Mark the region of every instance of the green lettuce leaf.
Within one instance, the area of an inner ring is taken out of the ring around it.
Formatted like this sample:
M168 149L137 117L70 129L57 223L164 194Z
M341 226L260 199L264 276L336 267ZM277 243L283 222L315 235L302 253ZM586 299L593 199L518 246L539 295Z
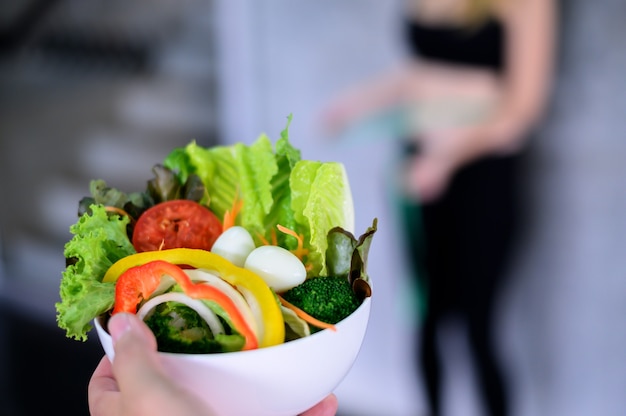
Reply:
M290 180L291 173L297 162L301 160L301 156L300 151L292 146L289 141L289 136L288 129L291 118L290 116L287 127L281 133L281 138L277 141L275 146L276 160L278 170L272 179L271 185L272 189L273 205L269 213L265 219L265 226L266 230L270 230L278 224L297 232L302 233L307 230L302 229L297 224L291 204L292 199L291 195ZM277 245L290 249L295 249L298 243L296 239L282 233L277 233Z
M371 295L370 279L367 270L368 256L373 237L377 229L378 218L374 218L373 223L357 240L352 233L347 231L340 227L335 227L328 232L328 247L326 253L326 262L328 275L347 278L351 285L353 290L359 299L363 299Z
M254 237L266 234L265 221L273 205L272 190L272 178L276 175L278 168L271 142L266 135L262 135L250 146L240 143L230 146L218 146L207 148L198 145L194 142L187 145L184 149L186 157L182 157L180 149L176 149L164 160L165 166L188 175L194 173L201 179L207 192L207 200L203 201L219 218L223 218L226 211L231 209L234 201L238 198L244 202L239 219L240 224L248 229Z
M327 236L329 231L334 227L341 227L352 232L354 228L354 210L352 196L344 166L337 162L323 162L303 160L295 165L290 179L292 206L296 221L308 231L304 236L308 239L309 255L308 261L313 265L311 273L315 275L326 275L325 253L328 245Z
M258 245L276 235L278 245L290 249L296 248L297 240L293 237L276 231L276 226L281 225L296 232L304 237L305 247L309 249L307 262L311 264L310 274L324 274L326 269L325 255L327 246L327 235L330 229L337 226L352 231L354 227L354 210L351 192L344 166L340 163L302 160L299 150L293 147L289 140L289 125L292 119L289 115L287 125L273 148L270 139L264 134L250 145L239 143L233 145L204 148L193 141L185 147L173 150L164 161L165 166L178 172L180 181L184 182L189 175L195 174L201 179L207 191L205 203L221 219L237 198L244 202L236 223L248 229Z
M266 135L262 135L250 147L240 143L233 146L236 156L236 165L239 175L239 189L243 205L240 216L240 224L254 236L258 234L266 235L266 219L273 205L272 188L272 179L279 170L270 140Z
M70 227L70 231L73 235L72 239L65 245L64 252L68 265L63 273L60 288L60 302L55 303L58 326L66 331L68 337L83 341L87 339L87 332L92 329L91 322L94 318L110 309L114 302L115 283L102 283L105 272L114 262L135 252L126 231L129 221L128 217L108 214L103 206L93 204L90 208L91 214L83 214L75 224Z
M293 340L305 337L311 335L311 330L309 324L297 315L293 310L280 305L281 310L285 324L285 333L286 331L285 341Z

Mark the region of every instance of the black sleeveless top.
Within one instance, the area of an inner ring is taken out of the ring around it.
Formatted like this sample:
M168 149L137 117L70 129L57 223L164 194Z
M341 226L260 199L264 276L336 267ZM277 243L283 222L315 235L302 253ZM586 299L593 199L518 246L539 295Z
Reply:
M499 71L503 70L504 62L504 30L501 24L496 20L490 19L480 26L470 29L453 26L441 26L429 25L413 21L407 21L406 28L406 38L411 52L417 56L441 62L474 66L485 67Z

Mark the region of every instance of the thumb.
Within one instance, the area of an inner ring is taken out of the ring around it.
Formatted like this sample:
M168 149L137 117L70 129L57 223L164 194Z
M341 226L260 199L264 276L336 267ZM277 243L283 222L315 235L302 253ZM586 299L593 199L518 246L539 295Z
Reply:
M157 344L154 336L146 324L135 315L120 313L115 315L110 319L108 327L114 343L115 356L113 362L113 373L117 382L121 396L120 408L116 414L148 415L161 414L194 415L212 415L212 411L194 395L175 383L168 377L157 352Z
M115 357L113 361L113 372L121 391L131 394L139 394L141 390L152 388L164 378L156 348L156 340L150 329L134 314L120 313L115 315L109 320L108 328L113 340L115 353Z

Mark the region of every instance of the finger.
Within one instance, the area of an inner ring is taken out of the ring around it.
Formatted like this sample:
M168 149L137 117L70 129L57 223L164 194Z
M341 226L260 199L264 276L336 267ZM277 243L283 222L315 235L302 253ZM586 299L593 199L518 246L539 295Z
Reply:
M94 371L90 383L91 383L97 380L104 379L113 379L113 375L112 368L110 361L106 355L103 356L98 365Z
M333 416L337 413L338 407L338 402L336 397L333 393L325 398L319 403L317 405L301 414L300 416Z
M109 319L108 328L115 345L121 337L128 332L134 333L141 338L141 343L152 350L156 350L157 346L156 340L153 334L146 324L136 315L128 313L118 313Z
M119 407L119 391L117 383L113 376L112 367L108 358L104 356L94 371L88 386L88 404L91 416L95 416L116 415Z
M116 379L121 392L120 399L120 414L126 414L133 415L142 414L213 415L212 411L197 397L169 378L160 360L154 335L145 323L135 315L121 313L113 316L109 322L109 330L114 341L115 357L112 367Z
M194 407L189 404L184 392L167 377L158 356L155 337L145 323L134 314L115 314L109 322L109 330L114 341L115 357L112 367L121 393L119 401L120 414L178 414L195 414L184 411L185 407Z
M135 315L121 313L113 316L109 322L109 330L114 341L115 357L112 368L114 374L121 391L131 396L140 395L144 391L148 391L159 386L164 376L161 369L156 350L156 341L153 334L145 324Z

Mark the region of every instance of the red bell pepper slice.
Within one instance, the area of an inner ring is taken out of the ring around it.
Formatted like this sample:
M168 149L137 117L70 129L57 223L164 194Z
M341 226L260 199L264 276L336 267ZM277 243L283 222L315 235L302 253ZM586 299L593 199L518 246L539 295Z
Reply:
M115 298L115 304L112 314L123 312L136 314L138 305L142 299L148 299L159 286L163 276L171 276L180 286L185 294L195 299L213 300L222 307L229 316L235 328L246 339L242 350L258 349L258 341L255 335L234 303L228 296L213 286L201 283L193 283L180 267L171 263L161 260L156 260L130 268L120 275L116 283Z

